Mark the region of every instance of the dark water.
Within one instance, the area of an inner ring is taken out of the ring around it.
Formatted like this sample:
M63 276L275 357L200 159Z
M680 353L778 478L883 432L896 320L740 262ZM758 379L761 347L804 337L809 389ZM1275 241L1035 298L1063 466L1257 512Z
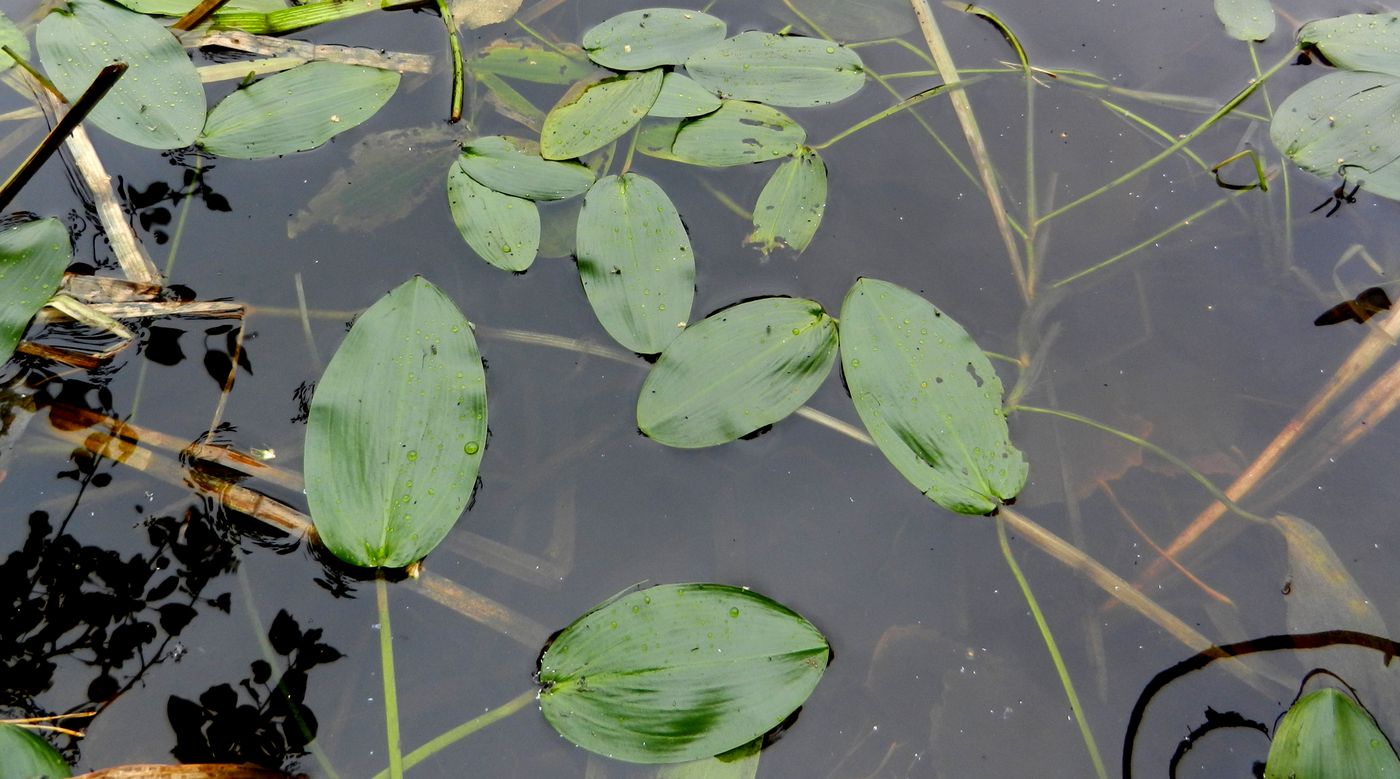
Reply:
M491 436L474 505L426 566L550 631L636 582L717 581L750 586L802 612L828 635L838 656L793 728L761 758L761 777L1094 776L1093 768L1034 620L998 548L994 520L950 515L922 498L875 450L809 421L791 418L758 438L703 451L668 450L636 434L633 404L647 365L519 342L505 331L532 331L608 346L567 259L542 259L524 276L507 276L476 259L455 232L436 172L429 197L400 220L366 233L313 224L289 240L287 227L365 136L441 122L449 78L408 76L386 111L319 151L266 162L206 161L202 176L232 209L188 208L171 279L201 296L247 302L247 360L223 411L223 442L276 452L275 465L300 469L299 387L316 380L354 313L415 272L439 284L477 325L488 368ZM1315 329L1318 312L1395 274L1395 204L1362 193L1330 218L1309 211L1337 185L1290 171L1291 241L1282 185L1244 194L1104 271L1050 292L1047 285L1136 245L1229 193L1180 155L1043 227L1043 287L1032 316L1018 292L984 196L909 117L900 115L824 151L832 188L824 223L807 253L764 260L741 244L748 228L698 183L701 179L750 204L768 173L754 168L700 173L646 158L635 166L665 186L690 228L699 267L694 317L756 294L805 295L835 310L856 275L878 276L919 290L964 325L984 349L1009 355L1044 347L1044 363L1021 402L1072 411L1146 437L1226 486L1322 386L1366 332L1352 323ZM80 769L200 757L200 734L170 726L172 699L251 703L255 661L275 659L262 644L282 611L273 646L312 629L343 657L307 667L316 639L293 654L307 674L304 701L319 722L318 751L290 761L312 777L369 777L386 766L373 587L328 570L305 547L167 482L117 464L76 460L43 414L5 440L6 555L39 548L24 519L37 510L66 537L85 592L117 592L120 609L94 595L63 613L130 614L153 629L89 648L92 626L4 634L10 681L4 713L22 717L88 707L125 687L68 750ZM1018 33L1036 66L1089 71L1118 86L1201 99L1201 114L1047 81L1035 91L1034 143L1041 213L1097 187L1157 152L1163 142L1102 107L1108 98L1175 134L1187 132L1252 77L1247 47L1224 37L1208 5L1013 1L991 7ZM1017 510L1131 581L1157 557L1121 514L1163 546L1211 501L1201 486L1161 459L1074 424L1020 412L1011 428L1032 469ZM1192 650L1126 607L1106 608L1102 590L1013 533L1011 546L1053 630L1109 773L1116 774L1128 714L1144 683ZM403 585L390 592L405 744L409 748L528 689L538 645L453 613ZM1395 624L1392 422L1340 452L1303 446L1245 507L1302 516L1319 528L1382 619ZM1228 515L1180 560L1235 605L1218 604L1175 572L1148 581L1144 593L1215 642L1287 632L1289 623L1354 628L1346 612L1282 594L1291 572L1280 533ZM228 351L221 320L164 320L101 372L49 379L40 391L190 442L207 431L220 391L204 364ZM1306 668L1346 661L1284 653L1255 687L1215 668L1170 687L1152 707L1139 739L1139 775L1163 776L1172 748L1213 707L1273 725ZM413 769L413 776L650 776L655 772L593 758L557 737L532 705ZM1024 215L1026 96L1019 76L997 76L968 90L1014 215ZM363 17L294 37L444 54L437 17L404 12ZM112 261L61 166L52 163L14 205L80 227L76 261L108 268ZM135 149L93 132L107 169L141 193L160 181L178 190L192 160ZM1268 751L1262 736L1214 734L1187 757L1179 775L1241 776ZM935 9L960 67L988 67L1013 56L991 25L940 6ZM1248 146L1280 166L1262 123L1230 117L1190 147L1209 164ZM889 104L874 84L836 107L794 113L818 141ZM564 41L629 4L573 0L537 19L537 28ZM247 758L286 750L290 726L265 709L228 737ZM776 29L795 20L781 3L719 2L711 10L738 28ZM948 102L935 99L919 111L964 160L967 149ZM861 49L868 67L887 73L924 67L892 45ZM162 205L173 222L138 231L162 267L182 208ZM835 377L809 402L813 408L859 423ZM1368 661L1348 676L1368 703L1395 699ZM190 615L191 592L174 592L145 609L136 597L174 571L196 598ZM1286 68L1268 86L1273 105L1319 69ZM525 572L506 573L478 537L526 554ZM1294 23L1286 20L1257 56L1265 67L1286 53ZM294 314L298 273L314 316L310 344ZM524 134L484 107L472 132ZM1355 260L1332 270L1353 243L1368 248L1383 276ZM153 538L169 540L147 585L119 589L152 568ZM468 36L469 49L518 30L503 25ZM896 82L908 94L938 82L917 77ZM1295 22L1326 13L1291 2ZM304 510L303 496L273 487L272 494ZM4 158L12 168L38 134ZM995 363L1009 388L1017 366ZM0 111L26 104L6 91Z

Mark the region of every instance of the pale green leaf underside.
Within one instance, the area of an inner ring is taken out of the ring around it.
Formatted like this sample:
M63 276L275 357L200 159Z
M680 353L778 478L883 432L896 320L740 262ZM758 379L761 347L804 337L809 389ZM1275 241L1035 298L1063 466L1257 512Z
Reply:
M694 51L722 42L726 31L726 24L716 17L696 11L670 8L652 8L625 12L608 19L585 32L582 39L583 47L595 63L616 70L642 70L662 65L681 65Z
M29 323L44 304L54 294L62 279L63 272L69 263L71 254L68 232L62 223L51 217L0 230L0 363L8 362Z
M1311 45L1322 53L1331 64L1342 70L1371 71L1400 77L1400 12L1373 14L1352 14L1310 22L1299 29L1298 45Z
M827 172L824 162L815 151L807 150L798 156L787 160L777 169L761 191L753 212L754 231L745 239L747 243L756 244L765 255L782 245L799 252L804 251L810 243L822 220L827 198Z
M650 116L666 118L681 118L704 115L720 108L721 100L689 77L676 72L667 72L664 77L662 88L655 102L649 112Z
M449 167L447 189L452 218L463 238L472 249L489 264L507 271L520 272L529 268L537 255L540 241L541 223L538 207L533 201L498 192L478 182L465 172L459 162Z
M318 382L310 407L305 448L306 493L314 524L324 545L341 560L358 566L401 567L423 558L441 541L462 514L473 491L486 440L487 418L485 378L480 354L466 318L437 287L416 276L384 296L358 318Z
M646 115L660 91L664 75L659 68L607 79L571 90L546 115L540 141L542 156L557 160L574 158L602 147L626 133Z
M400 79L399 73L368 67L316 61L268 77L229 95L212 110L198 142L201 147L220 156L248 159L266 158L313 149L370 118L393 96Z
M642 387L637 406L638 428L647 436L669 446L692 448L710 446L731 441L783 419L804 404L828 376L837 354L837 326L817 302L791 298L764 298L725 309L687 328L660 356Z
M1305 85L1287 97L1277 110L1270 126L1270 139L1284 155L1309 172L1325 178L1336 178L1342 171L1349 180L1362 183L1366 192L1390 198L1400 198L1400 166L1394 163L1400 156L1400 77L1381 73L1340 71L1329 73Z
M1011 445L1002 406L1002 384L986 357L960 325L913 292L888 282L863 277L847 293L840 316L841 357L847 385L861 419L882 452L909 481L939 505L961 514L990 514L1002 501L1014 498L1024 484L1028 470L1020 452Z
M558 200L582 194L591 186L596 177L591 169L576 162L545 160L540 156L538 145L530 141L506 136L484 136L464 145L459 164L470 175L479 182L501 193L538 201Z
M590 305L609 335L625 348L644 355L660 352L674 340L689 318L694 291L695 266L690 240L672 202L654 181L635 173L600 178L587 193L577 224L577 265Z
M0 12L0 45L8 46L22 57L27 59L30 54L30 49L28 39L10 19ZM16 64L14 60L8 55L0 51L0 72Z
M1287 779L1291 777L1387 777L1400 775L1400 761L1386 736L1377 726L1375 720L1346 693L1333 687L1327 687L1307 694L1293 704L1278 725L1271 743L1264 774L1269 779Z
M726 99L717 111L682 123L671 144L670 155L674 159L705 166L733 166L780 159L796 154L806 140L805 130L783 112L765 105Z
M825 671L830 652L826 639L804 618L774 601L745 589L715 584L680 584L658 586L624 595L594 609L562 631L540 658L541 711L562 736L590 751L635 763L672 763L708 757L744 745L780 722L807 699Z
M30 730L6 723L0 723L0 777L15 778L43 777L47 779L65 779L71 776L71 769L59 753L42 738Z
M1224 25L1227 35L1238 40L1249 41L1262 41L1272 34L1275 26L1275 16L1270 0L1214 0L1214 6L1217 17Z
M834 103L856 93L864 83L865 73L860 58L853 50L831 41L746 31L711 47L697 51L686 62L686 71L693 79L722 97L788 107L802 107Z
M45 17L38 26L36 40L40 60L49 78L69 100L76 100L88 87L101 68L118 61L127 63L128 69L86 119L116 138L142 147L160 149L184 148L194 141L205 121L205 95L197 71L186 53L169 31L152 19L100 0L71 0Z

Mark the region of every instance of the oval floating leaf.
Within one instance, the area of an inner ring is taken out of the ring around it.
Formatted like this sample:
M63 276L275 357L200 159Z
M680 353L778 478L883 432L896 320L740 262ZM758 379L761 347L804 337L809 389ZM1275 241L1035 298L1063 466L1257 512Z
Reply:
M646 115L660 91L663 75L660 68L606 79L572 89L547 114L543 125L540 144L543 156L548 159L568 159L577 157L602 147L624 134Z
M536 257L540 243L541 222L538 208L534 202L498 192L478 182L465 172L459 163L449 167L447 188L452 217L463 238L474 251L491 265L508 271L519 272L528 269Z
M538 145L526 140L503 136L489 136L476 139L464 145L459 163L462 169L480 183L501 193L538 201L558 200L582 194L594 183L595 175L591 169L579 163L543 159L539 154Z
M746 589L716 584L674 584L630 593L602 604L563 630L540 656L540 706L545 717L561 735L585 749L622 760L643 763L672 763L708 757L742 746L776 726L808 698L824 673L831 652L826 639L808 621L784 606Z
M782 111L760 104L726 99L719 109L709 114L682 123L672 142L670 152L673 159L705 166L733 166L780 159L798 153L806 139L805 130Z
M1278 108L1270 127L1270 137L1277 148L1296 164L1313 174L1328 178L1337 176L1341 165L1347 179L1363 182L1366 192L1400 200L1400 167L1391 163L1400 155L1400 77L1382 73L1344 71L1329 73L1305 85L1288 96Z
M62 223L52 217L25 223L0 231L0 363L8 361L13 354L30 321L57 289L62 280L63 272L70 261L71 251L68 232Z
M581 49L570 44L547 48L535 43L496 41L480 51L477 56L465 62L467 69L479 73L490 73L501 77L530 82L563 85L572 83L594 72L595 68Z
M594 62L615 70L642 70L662 65L680 65L696 50L717 44L725 39L726 25L722 20L702 12L670 8L652 8L621 13L608 19L585 32L582 39L583 47Z
M0 12L0 45L8 46L21 57L27 59L31 53L27 37L8 17ZM15 60L8 55L0 51L0 72L16 64Z
M721 100L717 96L705 89L691 78L676 72L667 72L664 77L662 88L655 102L648 113L652 116L666 118L683 118L708 114L721 106Z
M650 354L662 351L674 340L688 320L693 299L695 268L691 243L674 205L656 183L634 172L600 179L588 192L578 219L576 252L579 273L592 308L607 332L622 346L637 353Z
M1027 467L1020 452L1012 446L1002 405L1002 385L986 356L962 327L914 292L884 281L862 278L847 293L840 316L841 357L847 385L860 417L881 451L909 481L941 506L959 513L978 515L993 512L1001 501L1014 498L1026 481Z
M486 440L487 414L484 369L469 323L439 288L416 276L384 296L359 317L324 372L311 402L305 449L306 494L315 526L326 547L342 561L359 566L401 567L421 559L437 545L459 518L472 494Z
M1272 740L1264 773L1266 779L1341 777L1386 777L1400 775L1400 761L1389 741L1370 715L1352 698L1340 690L1328 687L1305 695L1290 708L1279 724Z
M1400 12L1374 14L1352 14L1309 22L1299 30L1298 45L1317 48L1329 63L1343 70L1368 71L1400 76Z
M337 135L357 126L375 114L396 91L400 78L398 73L370 67L315 61L263 79L248 87L236 90L217 105L211 112L197 143L205 149L221 156L248 159L272 157L316 148Z
M696 52L684 63L688 74L705 87L724 97L788 107L801 107L834 103L856 93L864 83L865 73L860 58L853 50L831 41L757 32L745 32L711 47Z
M825 380L834 364L837 348L837 325L818 303L810 300L787 298L764 298L725 309L689 327L664 351L642 386L637 407L638 428L646 435L666 445L689 448L710 446L732 441L782 419L801 407Z
M145 148L168 149L185 147L194 141L205 121L205 97L198 73L183 48L167 30L152 19L99 0L71 0L55 9L38 24L36 41L40 59L49 77L65 96L73 101L88 87L100 69L116 61L128 63L128 69L86 119L117 138Z
M65 779L71 776L70 767L54 747L28 729L5 723L0 723L0 777L22 779L41 776L45 779Z
M1230 37L1244 41L1262 41L1272 34L1275 26L1275 16L1270 0L1214 0L1214 6L1216 14Z
M764 186L753 212L754 231L747 237L746 242L758 245L761 252L766 255L779 246L786 246L800 253L809 245L823 217L827 196L827 172L824 162L816 152L809 149L783 163Z

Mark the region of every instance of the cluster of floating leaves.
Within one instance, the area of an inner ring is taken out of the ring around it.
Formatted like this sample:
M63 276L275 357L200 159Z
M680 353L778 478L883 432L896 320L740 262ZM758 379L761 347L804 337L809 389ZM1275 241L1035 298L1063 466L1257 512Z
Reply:
M470 248L491 265L517 273L528 269L540 251L541 217L537 203L585 196L575 229L575 256L590 303L607 332L624 347L646 355L660 352L680 333L690 315L696 266L691 243L673 202L653 180L636 171L600 176L614 156L605 149L632 131L634 148L651 157L711 168L782 161L756 201L750 240L766 253L783 245L802 252L812 240L824 211L827 188L825 164L806 144L804 128L777 107L821 106L847 98L862 88L866 74L855 52L832 41L754 32L727 37L724 21L699 11L657 8L618 14L585 32L581 47L546 52L508 45L489 46L473 63L473 73L490 87L504 78L573 84L541 121L539 141L503 136L480 137L467 142L448 173L447 190L454 220Z

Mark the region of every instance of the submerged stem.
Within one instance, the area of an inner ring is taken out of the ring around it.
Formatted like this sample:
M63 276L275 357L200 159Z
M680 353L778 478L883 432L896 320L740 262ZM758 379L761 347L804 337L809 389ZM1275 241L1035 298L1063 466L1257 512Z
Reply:
M1098 778L1107 779L1107 774L1100 754L1061 654L1051 631L1026 578L1014 558L1007 539L1004 519L998 517L996 524L999 545L1003 556L1024 597L1051 658Z
M1142 163L1100 187L1060 207L1048 212L1037 219L1035 225L1048 221L1134 178L1185 147L1240 105L1281 68L1292 62L1298 51L1296 47L1259 77L1252 79L1250 83L1195 128Z
M405 767L401 744L390 618L386 580L381 572L376 578L376 591L379 620L380 647L389 766L387 775L392 779L403 779Z
M824 142L809 146L814 150L823 150L848 137L880 121L904 110L908 109L951 89L960 89L978 79L969 79L960 81L954 84L945 84L934 87L904 99L894 105L863 120L842 131Z
M486 712L445 732L404 756L404 768L409 769L454 743L489 725L515 713L537 698L538 690L531 688L502 705ZM373 779L388 779L388 772L382 771Z

